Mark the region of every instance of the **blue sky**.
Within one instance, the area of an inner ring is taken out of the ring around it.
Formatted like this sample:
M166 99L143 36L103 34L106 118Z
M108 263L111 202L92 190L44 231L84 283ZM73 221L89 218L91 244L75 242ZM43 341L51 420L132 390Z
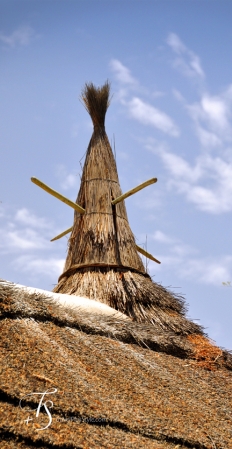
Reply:
M90 81L101 86L107 79L111 82L112 100L106 118L106 129L110 142L115 145L118 170L122 190L126 191L149 178L158 177L158 182L126 200L129 221L137 242L161 261L161 266L149 261L148 268L153 280L184 296L189 306L188 316L204 325L210 337L220 345L232 349L232 335L230 321L232 309L232 287L221 283L232 282L232 253L231 230L232 204L232 68L231 60L232 36L232 1L219 0L138 0L96 0L92 1L50 0L0 0L0 114L1 118L0 211L0 276L4 279L26 285L51 290L62 270L67 248L67 236L50 244L50 239L73 224L73 210L31 183L30 178L34 176L75 201L80 184L81 166L92 132L91 120L79 99L84 83Z

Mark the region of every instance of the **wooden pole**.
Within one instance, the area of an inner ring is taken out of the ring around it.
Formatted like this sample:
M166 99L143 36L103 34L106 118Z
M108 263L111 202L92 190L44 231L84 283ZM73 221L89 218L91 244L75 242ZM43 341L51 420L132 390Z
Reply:
M122 201L126 198L132 195L142 189L152 184L157 182L157 178L153 178L141 184L125 193L120 196L112 201L113 206L114 205L117 204L117 203Z
M80 206L62 195L48 186L44 183L36 178L32 177L31 180L33 183L37 185L50 194L58 199L71 207L81 214L83 214L85 213L85 209L84 209Z
M155 258L149 253L142 248L137 245L136 246L137 251L144 255L146 257L160 264L161 262Z
M74 227L71 227L69 228L52 239L50 240L51 242L57 240L61 238L65 235L72 231L72 228Z

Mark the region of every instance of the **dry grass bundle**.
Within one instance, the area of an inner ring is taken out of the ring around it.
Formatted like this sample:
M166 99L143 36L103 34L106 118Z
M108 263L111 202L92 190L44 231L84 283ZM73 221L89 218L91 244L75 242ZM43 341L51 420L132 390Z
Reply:
M81 95L81 99L86 109L90 115L92 119L94 126L104 127L105 115L110 103L109 95L110 93L110 85L108 81L101 87L97 88L91 83L86 83Z

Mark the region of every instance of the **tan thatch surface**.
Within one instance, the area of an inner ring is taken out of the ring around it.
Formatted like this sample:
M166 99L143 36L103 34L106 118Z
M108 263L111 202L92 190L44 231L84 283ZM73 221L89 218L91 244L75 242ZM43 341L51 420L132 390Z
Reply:
M80 448L84 449L105 448L138 448L171 449L178 448L227 449L232 448L232 363L230 354L216 347L202 335L179 336L148 324L119 320L113 316L93 315L70 307L66 309L44 294L34 294L18 288L14 284L0 281L1 340L0 387L1 391L0 414L0 448ZM39 416L35 418L35 412L25 411L25 407L37 408L38 404L34 395L25 399L22 410L19 406L19 399L32 392L40 392L57 387L57 392L50 398L53 402L51 426L42 432L37 429L47 425L48 418L43 407ZM25 424L29 414L33 420ZM202 366L203 359L208 365Z

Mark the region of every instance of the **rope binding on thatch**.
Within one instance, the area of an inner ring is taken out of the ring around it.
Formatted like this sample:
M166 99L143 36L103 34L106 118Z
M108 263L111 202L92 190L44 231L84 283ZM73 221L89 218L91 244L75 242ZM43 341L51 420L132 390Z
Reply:
M141 275L150 279L151 279L148 273L142 272L137 269L133 267L121 265L114 264L98 263L95 263L91 264L78 264L74 265L70 268L61 274L59 278L58 277L58 282L63 278L69 276L75 272L82 269L87 268L104 268L113 269L119 271L129 271L140 274Z

